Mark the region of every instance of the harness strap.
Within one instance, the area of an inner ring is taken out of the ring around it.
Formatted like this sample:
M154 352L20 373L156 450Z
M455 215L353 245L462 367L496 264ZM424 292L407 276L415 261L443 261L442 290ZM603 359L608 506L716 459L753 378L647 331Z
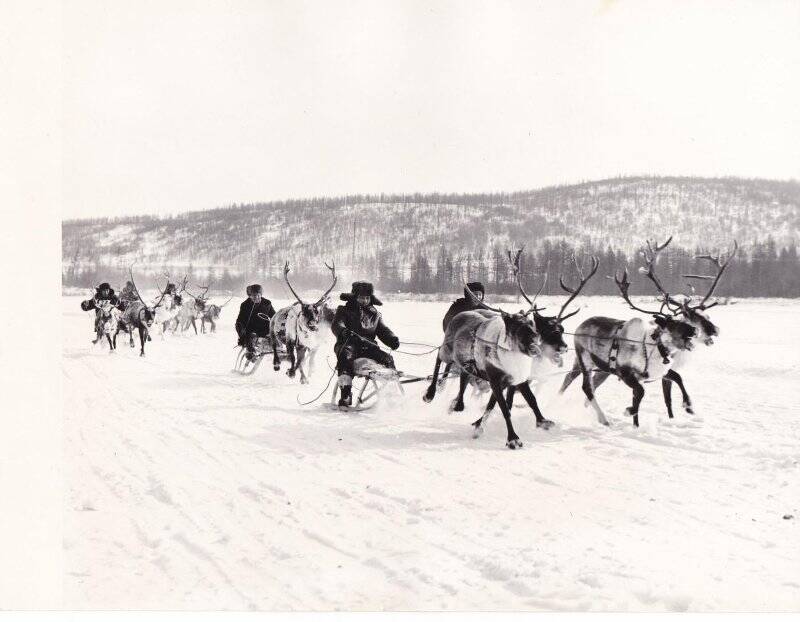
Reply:
M620 331L618 326L615 330L611 340L611 347L609 355L609 366L612 372L616 371L617 365L617 357L619 350L620 342L616 334Z

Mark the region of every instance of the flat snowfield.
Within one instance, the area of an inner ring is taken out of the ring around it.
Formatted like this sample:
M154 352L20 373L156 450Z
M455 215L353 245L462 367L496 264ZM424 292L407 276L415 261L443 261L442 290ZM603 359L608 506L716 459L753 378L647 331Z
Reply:
M313 405L299 405L323 391L334 361L330 344L319 357L311 384L303 386L265 362L252 377L234 375L236 299L223 310L216 334L161 336L156 329L142 359L121 334L115 355L106 344L92 345L92 317L79 309L80 297L63 298L65 609L379 610L602 610L660 611L799 610L800 599L800 302L744 301L709 311L722 333L713 346L697 345L682 373L698 414L685 414L677 387L673 391L675 419L667 419L660 382L646 384L638 431L623 413L631 391L612 378L598 390L598 400L613 424L603 428L585 404L578 380L561 396L556 393L573 357L570 351L562 369L548 367L545 381L534 388L544 415L557 423L551 430L540 430L519 396L511 414L524 448L506 450L503 417L495 413L481 438L472 439L470 422L478 417L487 398L467 392L465 413L447 412L458 384L451 380L430 405L421 400L426 382L406 385L403 397L387 389L385 399L372 410L345 414L330 408L330 387ZM404 342L439 344L445 303L388 302L381 308L387 323ZM568 332L590 315L633 316L620 299L582 298L583 311L566 322ZM396 353L397 368L412 374L430 375L436 356ZM419 353L426 348L404 344L402 351ZM543 302L554 313L562 298Z

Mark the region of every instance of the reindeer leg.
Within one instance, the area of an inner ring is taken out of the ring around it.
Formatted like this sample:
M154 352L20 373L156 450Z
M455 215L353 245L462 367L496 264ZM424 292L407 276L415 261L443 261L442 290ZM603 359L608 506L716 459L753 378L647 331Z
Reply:
M559 390L559 394L563 394L568 387L574 379L581 375L581 365L579 361L580 354L578 355L573 365L573 368L566 374L562 384Z
M577 361L580 367L583 378L582 387L590 406L592 407L595 412L600 423L606 426L610 425L602 410L597 403L595 398L591 381L591 371L589 370L579 354Z
M685 388L682 378L678 372L673 369L670 369L665 376L673 382L677 384L682 393L683 405L684 410L689 414L694 414L694 412L690 398ZM670 417L672 417L671 411L671 407L669 407ZM667 394L665 388L665 400ZM662 387L663 386L663 379L662 382Z
M494 407L497 403L497 397L492 393L481 417L472 423L473 429L473 438L479 438L483 433L483 423L488 420L489 417L493 411Z
M456 412L462 412L464 409L464 402L463 400L465 391L468 384L469 378L468 373L462 372L459 378L459 389L457 397L451 402L450 410Z
M273 333L271 336L271 340L273 351L273 367L274 371L279 371L281 366L281 362L278 350L279 344L276 336Z
M633 399L632 406L627 408L626 409L625 413L633 417L633 423L634 427L639 427L638 409L645 392L644 388L642 386L630 371L627 371L619 375L622 379L633 391Z
M513 399L516 392L516 386L509 386L506 392L506 402L509 409L513 408Z
M537 427L541 427L546 430L553 426L554 422L543 417L540 410L536 399L528 383L524 382L516 387L520 392L527 403L533 411L536 419L536 423Z
M144 346L145 342L145 331L144 327L140 326L139 328L140 344L141 345L140 356L143 357L145 356Z
M437 356L431 382L426 392L423 397L423 402L430 403L434 398L436 393L437 383L437 379L442 361L437 352Z
M510 449L514 449L521 448L523 445L513 428L511 420L511 412L502 394L502 386L499 381L490 379L490 383L492 391L503 414L507 429L507 439L506 446Z
M299 369L300 375L300 380L301 384L308 384L308 380L304 372L303 366L306 358L307 350L304 346L298 346L297 351L297 369Z
M290 342L287 342L287 354L289 358L290 364L290 368L287 372L287 376L291 378L295 376L296 369L295 348L294 344Z
M210 332L213 333L215 332L215 322L212 320L210 320L210 323L211 327Z
M109 346L110 350L110 354L114 352L114 346L111 335L107 333L106 332L106 336Z
M667 373L662 379L662 388L664 399L668 414L668 416L670 419L674 418L672 407L672 398L671 394L672 386L672 382Z
M438 385L440 388L443 387L447 380L451 369L453 364L451 360L451 362L446 363L446 364L441 377L438 382Z
M198 331L196 326L196 322L195 318L192 318L191 320L191 324L194 330L196 336L198 333Z
M309 377L313 375L315 367L315 363L316 349L309 350L307 355L308 357L308 375Z

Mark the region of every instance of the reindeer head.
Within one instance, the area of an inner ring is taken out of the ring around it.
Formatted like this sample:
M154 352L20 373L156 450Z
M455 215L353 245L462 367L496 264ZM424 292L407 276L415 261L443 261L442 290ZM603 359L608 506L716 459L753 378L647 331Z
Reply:
M679 320L669 316L661 315L653 315L654 322L660 329L658 338L665 347L669 350L685 350L689 351L693 349L693 344L692 339L697 332L694 326L683 320Z
M530 312L534 319L536 330L540 335L542 356L559 366L563 365L563 355L567 352L568 347L563 337L564 333L563 321L576 314L578 310L565 314L567 307L578 295L587 282L597 271L600 262L592 256L592 266L588 275L584 276L581 266L575 261L576 268L580 278L580 282L576 288L567 287L562 274L559 278L560 285L570 296L563 305L557 316L545 316L540 313L540 309L535 304L536 299L543 290L547 280L546 272L541 286L532 301L527 295L522 285L520 277L520 259L523 249L519 249L513 257L511 251L506 252L520 292L530 306Z
M646 266L640 269L655 285L662 297L662 312L665 307L670 310L673 316L683 315L685 321L695 328L696 334L706 345L713 345L715 335L719 335L719 330L704 311L718 303L705 304L713 293L728 263L735 255L738 249L738 244L735 240L733 248L724 260L720 261L720 255L700 255L695 258L709 260L717 268L717 272L714 276L700 275L682 275L686 278L712 281L711 285L698 304L692 305L690 296L687 300L678 300L667 292L660 282L655 274L655 266L659 253L671 242L672 236L664 244L660 245L647 241L647 247L643 252ZM694 287L689 285L691 292L694 293Z
M329 287L315 303L306 303L297 295L290 282L288 276L290 270L288 261L286 261L284 269L284 278L290 290L297 300L300 305L300 316L307 329L311 331L316 331L323 316L323 312L325 304L328 300L329 293L333 290L338 278L335 271L335 262L331 265L325 264L326 268L332 272L332 283Z
M719 335L719 328L712 322L707 314L699 308L691 307L688 303L684 302L681 306L681 312L688 323L695 328L697 337L707 346L713 345L715 337Z
M694 347L691 340L697 333L696 328L684 319L678 319L679 312L663 313L665 307L670 310L669 302L671 298L668 293L664 292L664 299L660 311L646 310L634 305L629 296L628 292L630 284L628 277L627 268L620 279L616 273L614 279L624 300L628 303L630 308L652 316L656 325L659 329L657 338L669 349L690 350ZM665 243L661 248L667 245Z
M530 318L528 313L522 312L512 314L502 311L500 311L505 327L507 337L512 345L522 353L532 357L540 353L541 336L535 324Z

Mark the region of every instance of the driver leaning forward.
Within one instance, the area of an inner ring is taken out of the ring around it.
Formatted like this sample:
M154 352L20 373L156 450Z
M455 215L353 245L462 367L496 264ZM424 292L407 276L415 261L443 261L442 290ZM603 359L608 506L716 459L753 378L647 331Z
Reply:
M372 283L364 281L357 281L352 284L351 293L342 293L339 297L347 303L337 308L331 329L337 337L334 349L337 356L338 383L341 390L341 395L338 405L342 407L352 406L352 381L354 374L354 362L356 358L368 358L388 368L395 369L394 360L390 354L382 350L375 341L376 337L394 351L399 347L399 340L383 321L380 313L375 307L383 304L375 297Z

